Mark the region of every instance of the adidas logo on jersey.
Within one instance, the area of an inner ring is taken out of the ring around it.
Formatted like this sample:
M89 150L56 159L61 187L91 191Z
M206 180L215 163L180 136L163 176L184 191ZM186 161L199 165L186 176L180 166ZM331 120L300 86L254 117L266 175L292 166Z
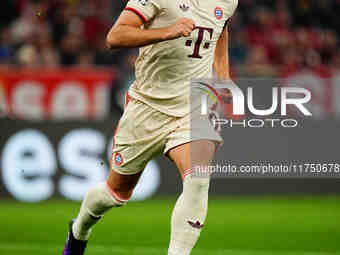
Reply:
M180 4L179 8L183 11L185 12L189 10L190 7L186 4L184 3L182 4Z

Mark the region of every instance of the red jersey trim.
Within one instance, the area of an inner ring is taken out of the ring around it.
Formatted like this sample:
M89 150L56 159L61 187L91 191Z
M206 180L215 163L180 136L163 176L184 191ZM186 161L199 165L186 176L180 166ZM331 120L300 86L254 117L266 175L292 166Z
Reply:
M141 12L134 8L130 7L126 7L125 10L134 12L134 13L142 19L145 24L147 21L147 19Z

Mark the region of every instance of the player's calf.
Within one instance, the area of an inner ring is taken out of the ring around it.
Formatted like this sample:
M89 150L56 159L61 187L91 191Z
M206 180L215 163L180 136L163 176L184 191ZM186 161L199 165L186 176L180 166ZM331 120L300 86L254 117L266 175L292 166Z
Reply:
M67 241L64 250L63 255L83 255L90 235L91 229L102 217L106 213L113 207L120 207L126 204L131 196L133 190L137 183L141 173L133 175L122 175L111 170L107 182L99 184L88 191L82 203L78 216L71 226L69 232Z
M88 240L91 231L91 227L108 211L113 207L119 207L125 205L128 201L128 199L124 199L120 197L120 195L113 191L111 187L106 183L102 183L89 190L84 199L78 216L73 226L73 232L76 239L81 240Z
M123 199L114 191L111 188L107 183L101 183L88 191L83 202L78 216L70 225L70 229L68 234L68 238L64 248L63 255L84 255L85 250L92 226L109 210L113 207L118 207L122 206L128 202L128 199Z

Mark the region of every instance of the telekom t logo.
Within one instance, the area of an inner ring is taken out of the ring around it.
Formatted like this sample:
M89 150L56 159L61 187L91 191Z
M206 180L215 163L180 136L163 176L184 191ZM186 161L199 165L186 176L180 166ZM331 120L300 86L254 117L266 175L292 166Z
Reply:
M199 30L198 34L198 38L194 46L194 50L193 54L189 55L188 56L188 57L193 58L197 58L201 59L203 57L199 54L201 46L201 45L203 41L205 32L209 32L208 33L210 37L210 41L212 39L213 33L214 30L211 28L202 27L196 26L193 31L195 30ZM192 40L187 40L185 45L188 47L191 47L193 42ZM206 42L203 46L204 49L209 49L210 45L210 43Z
M306 116L312 116L312 113L303 105L311 101L311 92L304 88L282 87L281 90L281 115L286 117L287 113L287 105L294 105L301 112ZM253 88L249 87L247 90L247 105L250 112L255 115L260 116L267 116L275 113L278 107L279 95L279 88L276 87L272 88L272 104L270 108L266 109L256 109L254 105L253 98ZM216 84L218 88L224 88L229 89L232 95L233 103L233 115L245 115L245 97L242 90L238 86L233 83L225 84ZM201 98L201 115L208 115L208 94L203 94ZM289 98L289 94L300 95L302 96L298 98Z

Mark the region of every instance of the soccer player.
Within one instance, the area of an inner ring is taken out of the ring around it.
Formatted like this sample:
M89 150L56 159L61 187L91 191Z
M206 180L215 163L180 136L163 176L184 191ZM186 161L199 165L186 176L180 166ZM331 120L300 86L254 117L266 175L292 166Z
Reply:
M238 0L130 0L115 24L107 35L107 46L111 49L140 47L140 53L136 63L136 80L131 87L127 96L125 109L115 133L110 174L107 181L89 190L83 201L77 218L71 224L63 255L83 255L93 226L111 208L126 205L147 163L154 157L162 153L169 157L178 166L183 182L183 190L176 203L171 217L171 234L168 255L188 255L197 241L206 218L210 177L199 178L193 176L193 168L207 166L213 158L216 148L223 140L212 125L192 137L191 131L190 116L190 83L192 79L212 77L214 68L219 79L229 79L228 42L227 24L238 4Z

